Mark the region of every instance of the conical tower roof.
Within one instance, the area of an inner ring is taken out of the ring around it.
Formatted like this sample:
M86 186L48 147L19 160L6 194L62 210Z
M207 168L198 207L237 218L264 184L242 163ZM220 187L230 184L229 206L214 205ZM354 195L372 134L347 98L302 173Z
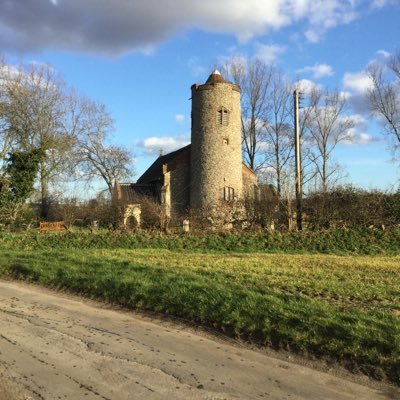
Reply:
M206 84L222 83L226 83L225 79L223 78L221 74L218 70L214 70L208 78L206 82Z

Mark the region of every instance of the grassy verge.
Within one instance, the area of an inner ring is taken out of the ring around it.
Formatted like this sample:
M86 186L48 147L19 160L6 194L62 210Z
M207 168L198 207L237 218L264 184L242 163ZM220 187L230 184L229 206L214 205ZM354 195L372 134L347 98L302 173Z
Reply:
M286 232L240 233L212 234L184 235L165 235L158 233L142 233L133 235L100 230L95 233L91 233L87 230L75 231L64 233L54 233L40 234L36 231L20 233L0 233L0 249L65 249L83 248L88 249L100 248L113 249L139 249L146 248L204 252L235 252L250 253L257 252L316 253L348 255L400 255L400 229L382 231L377 229L334 229L323 231Z
M56 287L64 287L81 294L115 302L127 307L156 311L182 317L242 338L278 348L283 348L325 357L379 379L385 377L400 384L400 257L382 257L315 255L252 254L238 253L232 254L172 251L163 249L100 249L95 248L59 250L39 249L32 251L4 249L0 255L0 273L20 279L25 279Z

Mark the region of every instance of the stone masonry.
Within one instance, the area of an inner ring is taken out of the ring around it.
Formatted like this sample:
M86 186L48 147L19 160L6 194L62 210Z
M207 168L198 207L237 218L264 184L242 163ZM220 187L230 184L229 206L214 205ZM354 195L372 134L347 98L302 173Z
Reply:
M235 210L239 200L253 196L257 191L257 179L255 173L242 163L240 87L225 80L218 71L214 71L209 77L205 84L196 84L191 87L192 95L192 121L191 144L164 155L160 155L138 180L135 184L117 184L123 196L119 196L125 205L136 202L141 195L149 196L164 206L165 215L174 219L183 217L188 215L190 210L200 210L203 216L210 218L211 214L220 213L220 210Z
M191 149L191 169L190 204L191 208L204 209L217 204L228 197L231 201L233 196L235 200L242 198L242 160L241 137L241 121L240 88L236 85L226 82L216 70L203 85L192 85L192 118Z

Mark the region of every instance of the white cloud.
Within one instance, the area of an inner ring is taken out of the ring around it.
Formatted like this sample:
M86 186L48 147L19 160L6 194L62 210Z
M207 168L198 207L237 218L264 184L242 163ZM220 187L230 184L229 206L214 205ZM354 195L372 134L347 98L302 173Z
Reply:
M159 155L161 150L165 154L173 151L185 146L190 143L190 138L187 136L180 136L176 137L172 136L167 136L163 137L149 137L139 141L135 143L136 146L143 149L146 155Z
M185 29L199 29L207 32L233 34L242 42L298 23L309 41L316 41L328 30L340 24L346 24L358 17L359 11L365 8L364 2L352 0L271 0L267 1L253 0L201 0L171 0L167 1L151 0L117 0L109 1L87 0L50 0L46 1L33 0L29 1L0 1L0 50L40 51L47 48L115 55L122 54L135 50L147 52L154 51L154 46ZM386 4L386 0L374 0L375 5L381 7Z
M366 132L361 132L356 128L352 128L348 130L348 134L350 138L350 139L343 142L344 145L349 146L357 146L364 145L376 142L380 140L380 139Z
M322 85L316 83L310 80L306 79L302 79L298 81L293 85L301 92L306 94L309 93L310 93L314 90L320 90L322 89Z
M385 59L389 58L391 55L391 53L385 50L381 49L376 52L377 55L382 58Z
M304 34L308 41L312 43L317 43L320 39L320 35L313 29L309 29L305 31Z
M350 99L351 97L351 93L348 91L340 91L339 93L340 97L346 101Z
M30 59L29 64L40 69L44 69L50 72L58 73L57 72L57 70L50 64L43 62L35 60L31 60Z
M285 52L285 48L283 46L275 45L266 45L258 43L256 46L257 51L256 52L255 57L263 61L267 64L273 64L279 56Z
M57 70L53 67L46 63L38 62L34 60L30 61L29 63L32 69L10 64L4 61L2 64L0 59L0 86L12 80L18 81L23 84L32 85L40 87L48 86L49 82L41 76L41 72L43 72L45 76L47 72L51 74L57 74Z
M364 70L358 72L352 73L349 72L344 74L342 81L343 89L344 87L343 93L345 93L348 104L353 111L359 114L370 114L370 106L367 100L366 94L369 89L372 88L372 83L370 79Z
M185 119L185 116L182 114L176 114L175 116L175 120L179 123L183 123Z
M4 82L9 79L17 78L21 73L21 71L16 67L10 64L0 64L0 79L3 83Z
M347 116L343 118L350 119L354 126L347 131L350 140L345 140L342 145L349 146L357 146L364 145L379 141L381 139L371 134L368 131L368 122L365 117L359 114L355 114Z
M393 2L392 0L372 0L371 4L371 8L382 8L387 5Z
M353 73L345 73L343 79L343 84L345 88L350 89L355 92L359 94L363 94L367 92L367 90L371 88L372 84L371 79L367 75L365 71Z
M326 64L315 64L312 66L307 66L297 70L296 72L299 73L310 73L314 79L318 79L324 77L333 75L333 69L330 65Z
M272 149L273 151L273 144L269 142L264 141L260 141L258 144L257 148L258 150L259 151L263 153L270 152Z
M305 1L298 0L297 3L301 2L303 5L300 15L308 21L308 27L306 24L305 27L304 36L312 43L317 43L327 30L331 29L339 25L350 23L358 17L359 11L359 7L361 8L362 4L356 1L350 0L345 0L341 1L337 0L325 0Z

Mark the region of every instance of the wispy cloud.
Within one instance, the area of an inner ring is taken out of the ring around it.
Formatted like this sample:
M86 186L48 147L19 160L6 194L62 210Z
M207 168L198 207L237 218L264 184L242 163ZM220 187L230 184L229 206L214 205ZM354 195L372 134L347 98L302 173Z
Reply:
M384 59L388 59L391 55L391 53L385 50L381 49L376 52L377 56L382 58Z
M341 143L346 146L361 146L380 141L381 138L371 134L368 131L368 122L365 117L360 114L355 114L344 117L350 119L354 126L348 130L348 139Z
M161 150L165 154L178 149L185 146L191 142L188 134L184 136L169 136L157 137L155 136L146 138L135 143L135 146L142 149L146 155L159 155Z
M326 64L319 64L317 63L312 66L306 66L295 71L298 73L304 73L311 74L311 75L314 79L318 79L323 77L332 76L334 72L332 67L330 65Z
M379 9L382 8L387 5L393 3L393 0L372 0L371 3L371 8Z
M311 93L314 90L322 90L322 85L307 79L301 79L294 83L295 86L299 91L304 93L307 94Z
M185 118L186 117L182 114L177 114L175 115L175 119L179 124L180 122L180 124L184 122Z
M283 54L285 51L285 47L278 45L267 45L259 43L256 46L256 52L255 57L263 61L267 64L271 64L275 62L279 56Z

